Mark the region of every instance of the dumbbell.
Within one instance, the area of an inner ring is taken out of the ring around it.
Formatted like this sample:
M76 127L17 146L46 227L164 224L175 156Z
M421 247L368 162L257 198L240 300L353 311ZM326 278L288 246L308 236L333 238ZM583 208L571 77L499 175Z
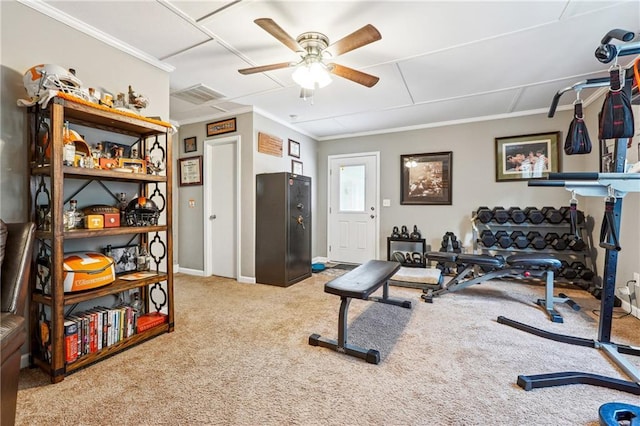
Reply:
M512 245L517 248L522 249L526 248L529 244L530 243L528 239L524 234L522 231L513 231L510 235L512 241Z
M547 244L547 245L551 246L552 242L555 240L560 238L559 234L558 234L555 232L549 232L545 234L544 238Z
M529 241L529 246L535 249L540 250L544 249L547 245L547 242L546 242L544 237L537 231L531 231L527 233L527 238Z
M580 279L584 280L589 281L593 280L595 274L594 273L591 269L585 267L585 268L579 271L578 276Z
M553 207L543 207L542 212L545 218L545 219L548 223L557 224L561 223L564 219L564 215L557 209Z
M513 243L513 241L510 236L506 231L502 230L496 232L495 236L497 240L498 245L502 248L510 248Z
M574 251L581 251L585 250L586 246L586 244L584 240L580 238L575 236L576 235L567 234L568 248Z
M518 224L523 223L527 219L527 215L524 210L518 207L510 207L508 211L510 216L510 220L514 223Z
M478 241L482 243L485 247L492 247L497 243L497 239L495 235L489 230L483 230L480 235L480 237Z
M570 265L566 262L564 262L564 268L563 266L561 270L562 272L562 276L563 276L568 279L573 279L577 277L578 275L578 270L571 265Z
M489 223L493 218L493 211L491 210L487 207L479 207L476 211L476 216L479 221L483 223Z
M524 211L527 216L527 220L531 223L534 224L538 224L542 223L545 219L545 218L544 214L540 210L535 207L527 207Z
M498 223L503 224L509 221L510 217L510 212L502 207L495 207L493 210L493 220Z
M559 251L566 250L568 246L568 235L570 234L563 234L562 236L555 238L551 240L550 244L554 249Z
M571 211L570 206L564 206L560 208L560 211L563 216L564 220L565 221L570 223L571 222L570 213ZM576 224L581 224L583 223L585 219L584 212L580 210L576 210Z

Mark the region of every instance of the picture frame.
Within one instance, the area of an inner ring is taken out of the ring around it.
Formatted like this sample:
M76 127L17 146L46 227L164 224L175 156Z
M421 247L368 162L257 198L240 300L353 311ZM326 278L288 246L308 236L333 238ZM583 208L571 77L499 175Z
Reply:
M560 153L561 137L560 131L552 132L495 138L495 174L497 182L512 181L527 181L531 179L537 179L546 178L549 173L561 172L561 157Z
M288 155L292 157L299 158L300 158L300 143L290 139L288 141Z
M191 157L180 158L178 161L179 165L178 169L179 175L179 186L189 186L202 185L202 166L202 156L195 156Z
M197 151L197 139L194 135L194 137L185 138L184 141L184 152L186 153L193 152Z
M121 157L131 157L131 146L114 142L106 141L102 141L102 151L105 155L109 155L113 158L116 158L116 153L119 149L121 152Z
M303 175L303 163L300 161L295 160L291 160L291 173L295 175Z
M147 173L146 162L145 160L129 158L118 158L118 167L123 168L128 168L133 169L133 173L145 174Z
M125 245L127 246L111 247L111 256L114 261L114 269L116 274L120 274L137 270L137 265L138 245ZM107 250L105 247L102 251L106 254Z
M400 155L401 205L452 205L452 151L442 152Z
M214 136L227 133L234 132L237 130L236 123L236 117L232 118L215 122L209 123L206 126L206 133L207 137Z

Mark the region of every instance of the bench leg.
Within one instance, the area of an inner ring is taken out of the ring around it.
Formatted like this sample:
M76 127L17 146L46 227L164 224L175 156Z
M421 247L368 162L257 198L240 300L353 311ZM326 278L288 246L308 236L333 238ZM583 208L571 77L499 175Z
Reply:
M410 300L407 300L389 297L389 283L388 281L383 284L383 297L374 296L370 296L367 300L373 301L375 302L388 304L402 307L406 308L411 309L412 305Z
M320 346L363 359L372 364L378 364L380 360L380 356L379 351L372 349L368 350L357 346L348 344L347 339L348 332L347 327L347 313L351 298L345 297L341 297L341 302L339 314L338 335L338 340L326 339L317 334L310 335L308 344L314 346Z
M566 303L576 311L580 310L580 306L561 292L558 297L553 297L554 289L554 272L551 270L546 270L546 278L545 299L538 299L536 303L540 306L544 307L551 321L557 323L563 323L563 317L554 309L554 303Z

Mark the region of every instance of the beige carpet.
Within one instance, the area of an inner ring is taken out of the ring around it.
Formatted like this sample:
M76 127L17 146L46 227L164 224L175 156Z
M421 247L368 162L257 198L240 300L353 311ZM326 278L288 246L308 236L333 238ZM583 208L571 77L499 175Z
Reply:
M323 282L345 271L327 270L289 288L243 284L221 278L200 278L177 274L175 282L176 330L68 376L64 381L53 386L39 370L22 370L18 400L17 425L192 425L213 424L260 425L597 425L599 405L613 401L640 404L640 396L583 384L525 391L516 385L517 375L570 371L584 371L627 379L599 350L563 344L536 337L496 322L501 315L555 332L590 338L597 338L597 318L591 311L599 308L599 302L583 290L562 289L584 307L580 313L560 305L566 324L552 324L533 301L543 295L544 286L492 281L436 299L432 305L421 302L419 289L391 287L391 295L414 300L413 310L354 299L350 309L350 342L381 350L382 361L378 366L322 348L308 345L308 336L313 333L336 338L339 298L323 292ZM629 316L614 321L614 342L640 345L640 322ZM640 369L640 358L628 357Z

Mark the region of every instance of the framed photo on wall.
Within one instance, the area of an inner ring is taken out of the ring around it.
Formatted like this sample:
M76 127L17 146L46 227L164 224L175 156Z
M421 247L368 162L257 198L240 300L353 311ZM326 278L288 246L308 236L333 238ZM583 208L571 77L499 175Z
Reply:
M288 150L289 154L288 155L293 157L300 158L300 143L297 142L290 139L288 141Z
M203 169L202 162L203 156L196 156L192 157L181 158L178 160L179 164L178 173L179 171L179 185L183 186L202 185L202 173Z
M300 161L292 160L292 162L291 173L295 175L303 175L303 163Z
M233 132L235 132L237 128L236 125L236 117L220 121L209 123L206 126L206 133L207 137Z
M452 152L437 152L431 153L401 155L401 205L452 205Z
M193 152L197 151L197 141L196 137L190 137L184 139L184 152L186 153Z
M550 172L560 172L560 132L544 133L495 138L496 182L525 180L547 177Z

